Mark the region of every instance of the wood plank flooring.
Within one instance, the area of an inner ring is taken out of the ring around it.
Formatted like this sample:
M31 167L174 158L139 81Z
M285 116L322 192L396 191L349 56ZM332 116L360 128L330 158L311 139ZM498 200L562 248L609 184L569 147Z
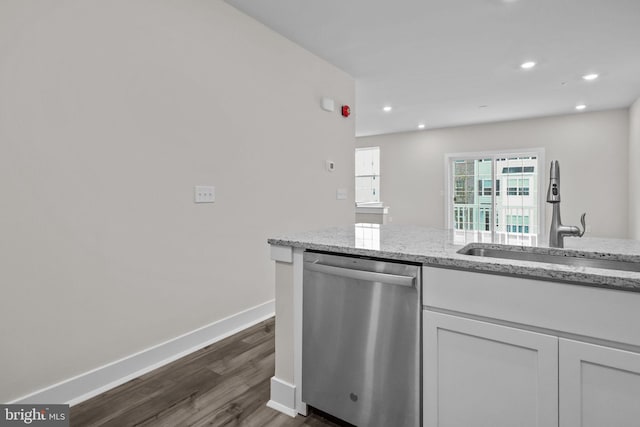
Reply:
M293 427L306 426L340 426L345 424L313 411L308 417L297 416L293 418L266 407L270 391L270 379L274 374L274 319L272 318L257 325L117 387L71 408L70 423L72 427L104 426L123 427L131 426L150 427L213 426L254 426L258 427L275 426Z

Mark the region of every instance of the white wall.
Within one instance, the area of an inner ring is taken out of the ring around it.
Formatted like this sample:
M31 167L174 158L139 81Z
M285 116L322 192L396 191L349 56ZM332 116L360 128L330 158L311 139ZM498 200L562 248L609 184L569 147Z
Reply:
M581 212L587 212L587 224L590 236L627 237L627 214L629 113L627 109L615 110L460 127L368 137L357 138L356 147L381 146L381 199L390 209L389 214L394 223L426 225L444 227L444 153L468 152L522 148L544 147L546 159L542 191L546 192L548 177L548 163L554 159L560 161L562 181L562 218L565 224L578 224ZM547 209L545 230L549 227L551 209Z
M10 400L274 298L274 268L265 239L277 233L353 222L353 179L354 121L321 110L318 103L323 95L354 105L354 79L218 0L61 1L3 0L0 4L0 338L0 402ZM216 185L216 204L194 205L192 191L195 184ZM336 187L349 188L349 200L336 201ZM338 169L330 174L323 169L325 159L335 160Z
M630 124L629 147L628 163L629 173L629 238L640 239L640 174L638 162L640 158L640 97L630 108Z

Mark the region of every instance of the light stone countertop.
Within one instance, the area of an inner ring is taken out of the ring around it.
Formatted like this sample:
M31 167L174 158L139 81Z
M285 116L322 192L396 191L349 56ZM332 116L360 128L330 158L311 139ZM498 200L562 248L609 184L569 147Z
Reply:
M640 272L635 272L517 260L473 256L456 253L467 244L477 244L481 238L477 232L462 232L426 227L397 225L356 224L348 227L338 227L315 231L293 233L269 239L268 243L272 245L283 246L420 263L429 266L458 269L485 273L514 276L630 291L640 292ZM582 238L566 237L565 242L565 249L548 249L558 253L570 253L580 256L585 254L591 257L640 262L640 241L622 239ZM547 247L545 242L541 242L534 246L510 243L511 248L521 251L532 252ZM492 247L500 247L490 243ZM483 246L487 243L485 238Z

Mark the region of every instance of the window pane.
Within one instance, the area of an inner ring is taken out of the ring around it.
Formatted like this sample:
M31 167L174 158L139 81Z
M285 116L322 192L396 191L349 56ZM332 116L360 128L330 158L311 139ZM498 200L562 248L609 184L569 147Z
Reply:
M496 230L498 234L502 233L501 242L512 243L535 242L539 232L537 228L539 211L538 184L537 172L539 168L537 156L523 156L497 160L496 168L497 172L496 179L507 182L507 188L504 194L496 194L496 215L499 221L504 224L502 229L496 224Z
M366 148L360 148L355 150L355 199L356 203L376 202L380 202L380 151L379 147L368 147Z
M356 149L355 154L355 176L370 175L380 175L380 152L379 147L371 147L369 148Z
M357 202L379 202L380 184L380 180L375 177L356 177L356 183L355 196Z
M493 166L492 159L467 159L454 161L452 166L453 208L453 227L458 230L467 230L490 231L493 209L491 204L492 200L492 172Z

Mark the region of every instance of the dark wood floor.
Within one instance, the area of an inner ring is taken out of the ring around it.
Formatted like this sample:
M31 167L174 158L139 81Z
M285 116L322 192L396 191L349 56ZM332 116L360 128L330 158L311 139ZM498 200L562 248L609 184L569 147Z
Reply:
M72 427L99 426L125 427L130 426L168 427L189 426L317 426L336 426L340 425L316 413L312 413L307 417L292 418L266 407L269 397L270 379L274 374L274 322L272 318L237 334L115 388L71 408L70 423Z

